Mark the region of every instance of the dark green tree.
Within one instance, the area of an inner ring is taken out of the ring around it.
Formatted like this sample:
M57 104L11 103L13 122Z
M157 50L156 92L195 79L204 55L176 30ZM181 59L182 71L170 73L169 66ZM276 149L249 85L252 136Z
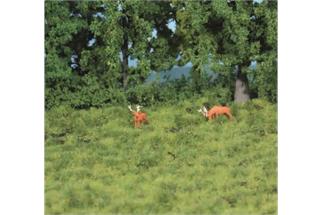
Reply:
M178 0L166 1L114 0L116 1L45 1L45 57L46 105L50 106L66 102L75 107L84 107L95 106L110 102L116 97L121 97L124 102L127 91L131 87L131 91L144 82L151 71L160 71L171 68L175 64L183 65L190 61L193 63L192 78L192 89L199 93L209 84L205 84L206 73L211 69L219 74L215 83L229 90L236 102L245 102L253 95L276 101L277 95L277 5L276 1L264 1L258 4L251 1L216 0L182 1ZM171 21L176 23L175 31L169 29L168 25ZM254 61L258 62L255 70L250 69L249 64ZM130 66L129 59L136 60L137 65Z
M45 86L46 90L45 91L46 99L56 97L58 100L62 100L57 97L63 97L64 92L68 91L68 88L71 84L73 73L71 57L74 51L71 44L76 35L82 32L82 29L85 28L86 24L83 20L78 18L73 12L75 8L72 2L62 1L46 1L45 4Z
M169 44L172 40L167 40L170 33L165 27L167 23L167 16L171 11L168 2L142 1L137 0L129 1L114 1L104 2L106 9L103 15L104 19L98 18L91 24L90 28L98 42L96 50L99 52L100 64L105 65L104 69L108 80L113 83L120 83L124 89L128 88L129 82L133 85L140 83L147 77L151 69L162 67L169 67L169 62L174 58L166 57L165 53L169 53L168 50L171 46ZM91 52L87 52L81 60L82 66L89 67L94 56ZM129 58L138 60L135 68L129 68ZM153 28L157 30L158 34L156 38L152 37Z
M233 92L235 102L244 102L250 99L249 66L252 61L258 61L261 73L261 75L253 75L251 82L253 91L261 96L269 91L271 99L276 85L276 64L274 64L276 55L276 12L277 10L275 1L265 1L261 3L255 3L252 1L235 1L231 0L205 1L180 1L174 0L173 3L176 7L178 29L177 33L182 39L181 47L182 59L185 62L191 60L194 66L193 75L193 79L197 84L201 73L205 72L205 65L209 64L213 70L223 75L223 81ZM258 85L263 84L264 80L271 82L263 87ZM268 71L270 66L273 67Z
M265 98L273 102L277 102L277 1L264 1L261 3L255 5L254 12L254 17L253 21L255 22L254 27L253 34L258 34L254 36L260 41L260 53L256 56L257 66L256 70L248 70L248 75L249 79L253 80L250 84L251 89L257 93L259 97Z

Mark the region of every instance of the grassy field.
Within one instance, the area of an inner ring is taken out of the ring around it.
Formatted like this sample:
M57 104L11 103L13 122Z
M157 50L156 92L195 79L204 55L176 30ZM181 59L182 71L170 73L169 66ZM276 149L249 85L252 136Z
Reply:
M206 99L201 97L198 101L185 101L172 105L162 105L142 108L147 112L150 124L134 130L131 116L126 106L112 106L99 109L75 110L65 107L60 107L46 112L45 155L45 204L46 214L195 214L277 214L277 106L262 100L254 100L242 105L231 105L235 119L231 122L222 117L208 123L197 110Z

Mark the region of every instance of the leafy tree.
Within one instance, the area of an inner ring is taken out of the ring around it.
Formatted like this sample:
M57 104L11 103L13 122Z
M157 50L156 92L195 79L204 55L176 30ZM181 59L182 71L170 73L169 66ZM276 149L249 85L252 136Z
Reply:
M85 22L76 18L73 14L73 6L71 2L59 1L46 1L45 4L45 85L46 89L45 93L46 97L46 105L48 105L49 100L63 100L64 92L68 91L67 87L71 85L73 74L71 66L71 57L73 53L73 49L68 44L73 40L73 36L80 32L85 25Z
M141 83L147 76L152 68L160 67L161 63L155 59L157 55L160 60L160 56L165 51L161 51L165 46L160 45L166 41L162 38L166 37L165 26L164 12L167 11L165 5L169 3L146 1L138 1L140 0L130 1L114 1L104 2L107 9L103 12L104 19L97 19L92 23L90 27L96 38L101 43L98 43L99 55L108 71L107 78L112 83L120 83L123 88L127 89L130 81L133 84ZM135 68L129 68L129 58L136 59L138 63ZM91 63L88 59L90 54L86 52L86 56L82 61L82 65L86 66ZM152 34L153 28L159 29L159 34L157 38L152 38ZM114 87L120 87L118 85Z
M70 77L72 73L72 69L70 66L71 60L70 60L73 50L67 44L72 41L73 35L79 32L85 23L74 18L71 14L72 13L69 2L59 1L46 1L45 5L45 67L47 84L51 83L56 81L54 80Z
M256 29L254 30L258 35L259 40L261 45L260 48L260 54L256 57L257 65L256 71L249 71L248 74L251 79L254 80L251 86L258 94L258 96L268 99L274 102L278 101L277 100L277 1L265 1L260 4L256 4L254 11L256 25Z
M99 106L105 103L125 101L143 90L137 85L144 82L151 71L160 71L171 68L175 64L183 65L190 61L193 63L192 76L192 86L188 80L177 82L169 82L169 92L173 90L180 91L185 88L190 89L194 93L201 93L203 89L209 88L209 81L206 73L211 69L219 74L215 82L216 88L221 87L229 89L236 102L242 102L247 100L253 95L266 98L276 102L277 86L277 1L264 1L260 3L255 3L251 1L215 0L183 1L179 0L165 1L116 0L114 1L45 1L45 55L46 107L67 103L75 107L82 107ZM157 92L151 92L151 101L156 101L159 96L164 102L168 96L161 95L158 87L151 87ZM249 68L251 61L257 61L257 66L255 70ZM168 26L171 21L176 23L175 31L171 30ZM137 65L130 67L129 59L136 60ZM144 100L143 92L140 99Z
M211 15L210 10L211 2L207 1L173 1L173 5L175 5L176 11L177 30L176 33L181 40L180 43L180 59L179 64L182 65L190 61L192 62L193 66L192 72L192 76L194 87L197 91L200 91L201 85L201 77L206 71L205 65L209 64L212 53L215 53L216 49L216 39L211 31L208 31L206 24Z
M216 1L184 1L173 0L173 3L176 7L176 16L178 24L178 29L177 33L182 39L181 47L182 59L185 62L191 60L194 65L193 78L196 82L200 79L200 75L205 69L204 64L210 64L214 71L218 72L224 76L223 81L232 90L234 90L234 98L236 102L242 102L247 101L250 97L249 82L248 72L251 61L258 60L261 68L262 74L254 76L253 85L256 85L252 89L263 92L258 94L262 95L268 91L273 95L276 81L276 67L274 72L268 71L269 67L274 65L274 53L276 57L276 2L274 1L260 3L255 3L251 1L226 1L222 0ZM264 79L270 81L269 87L264 88L257 85L262 84Z

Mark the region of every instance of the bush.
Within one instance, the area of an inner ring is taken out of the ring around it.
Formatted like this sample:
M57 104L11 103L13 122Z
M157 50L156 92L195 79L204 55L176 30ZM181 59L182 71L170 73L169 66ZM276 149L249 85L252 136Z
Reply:
M166 82L159 82L145 83L140 85L130 86L126 91L115 86L111 87L107 87L103 82L99 80L96 76L87 74L81 77L75 77L67 80L59 85L50 86L46 87L45 96L45 107L47 110L62 105L66 105L78 109L87 109L91 107L101 107L107 104L140 104L144 106L149 106L161 103L167 103L172 104L191 98L201 97L204 93L206 95L210 103L227 103L231 101L231 92L223 87L212 85L210 81L205 78L201 79L202 85L198 86L198 91L196 91L195 87L190 78L183 77L180 79L174 80L170 80Z

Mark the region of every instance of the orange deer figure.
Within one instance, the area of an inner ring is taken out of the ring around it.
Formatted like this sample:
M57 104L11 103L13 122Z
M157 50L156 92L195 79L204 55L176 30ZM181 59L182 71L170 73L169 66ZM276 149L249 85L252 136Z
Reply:
M128 107L131 112L132 112L134 119L134 127L137 128L141 126L141 123L148 123L147 116L147 114L143 112L140 112L140 108L143 106L137 105L136 107L137 111L132 110L131 106L129 105Z
M202 108L197 111L201 113L201 114L209 120L213 119L220 115L225 115L228 119L232 120L233 116L232 116L230 108L226 106L216 106L212 107L208 112L205 106L202 107Z

